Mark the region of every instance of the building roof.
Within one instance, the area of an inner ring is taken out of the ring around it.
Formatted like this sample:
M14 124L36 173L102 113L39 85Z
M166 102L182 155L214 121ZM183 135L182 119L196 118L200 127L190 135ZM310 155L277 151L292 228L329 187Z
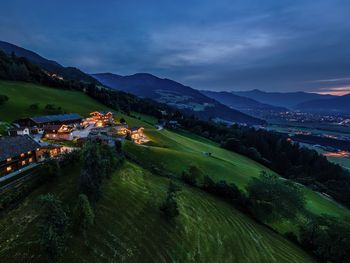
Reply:
M13 127L8 130L10 131L22 131L29 128L25 127Z
M111 113L109 114L114 114L110 111L93 111L95 112L91 112L90 115L95 114L93 113L98 113L102 115L105 115Z
M143 127L139 126L133 126L135 127L131 127L130 130L131 131L137 131L142 128L143 130Z
M60 129L62 126L63 125L44 125L43 128L44 131L51 131L56 130L56 131Z
M71 121L83 119L84 118L80 115L76 113L71 113L67 114L51 115L42 116L32 117L28 118L30 119L36 123L41 123L58 122Z
M14 157L26 152L35 150L38 148L40 148L40 144L39 144L30 137L27 135L23 135L25 136L5 137L1 137L0 140L0 161L2 160L6 160L7 158Z

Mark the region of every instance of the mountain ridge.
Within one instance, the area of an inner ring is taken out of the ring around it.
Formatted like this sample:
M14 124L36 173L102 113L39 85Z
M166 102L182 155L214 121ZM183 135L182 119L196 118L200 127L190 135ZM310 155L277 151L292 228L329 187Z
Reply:
M4 52L9 55L13 53L19 57L23 57L27 59L33 63L39 66L50 73L56 74L63 78L77 81L96 82L94 78L75 67L65 67L53 60L46 59L37 53L32 51L4 41L0 41L0 50Z
M305 111L312 112L329 113L331 112L336 113L340 113L350 114L350 94L340 96L329 99L317 100L312 100L302 103L299 104L295 106L295 109Z
M331 95L323 95L315 93L309 93L301 91L295 92L270 92L262 91L258 89L248 91L231 91L233 94L253 99L261 103L270 104L270 105L292 109L298 104L312 100L319 99L329 99L335 97Z
M177 108L189 114L193 114L202 119L216 118L228 121L252 124L263 124L264 121L233 109L213 99L206 96L197 90L170 79L158 77L149 73L138 73L126 76L115 75L112 73L96 73L91 75L103 84L111 88L131 93L139 97L150 98Z

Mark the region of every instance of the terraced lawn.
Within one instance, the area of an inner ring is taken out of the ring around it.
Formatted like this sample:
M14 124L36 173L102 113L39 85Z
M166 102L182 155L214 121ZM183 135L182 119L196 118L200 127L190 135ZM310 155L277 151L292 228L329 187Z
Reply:
M199 190L183 186L178 198L181 216L172 224L165 220L159 212L159 205L165 197L167 186L167 179L152 175L134 164L127 163L122 170L112 177L104 189L105 195L98 205L96 225L87 235L88 245L82 246L78 240L74 240L70 245L73 251L81 250L80 255L82 262L100 261L109 262L119 261L132 262L275 262L312 262L311 258L288 241L264 227L254 222L227 204ZM75 253L70 253L65 259L69 261L74 260Z
M205 174L216 180L224 180L234 183L243 190L252 178L258 176L262 170L272 173L272 171L252 160L241 155L223 149L213 142L192 134L184 132L176 133L171 131L165 130L158 131L154 129L146 129L146 134L152 141L152 146L140 146L130 143L126 143L124 147L126 151L139 160L146 164L155 166L173 173L179 175L192 164L196 164ZM312 212L319 215L324 214L346 217L350 216L349 210L319 194L305 187L305 192L307 199L307 208ZM203 152L208 152L213 153L211 157L205 156Z
M95 225L91 228L85 236L76 235L70 239L62 262L244 262L254 263L315 262L311 257L286 239L263 226L256 223L226 203L199 190L183 186L177 197L181 215L173 222L167 221L159 211L159 206L164 199L167 189L168 179L153 175L134 164L126 162L122 168L106 181L103 189L104 195L95 207L96 215ZM41 186L30 195L15 209L6 214L0 215L0 262L26 262L30 257L32 262L40 261L41 256L35 244L36 238L35 232L37 216L40 212L35 205L35 201L39 194L52 192L59 196L68 207L72 208L76 199L79 167L64 170L64 176L54 183Z

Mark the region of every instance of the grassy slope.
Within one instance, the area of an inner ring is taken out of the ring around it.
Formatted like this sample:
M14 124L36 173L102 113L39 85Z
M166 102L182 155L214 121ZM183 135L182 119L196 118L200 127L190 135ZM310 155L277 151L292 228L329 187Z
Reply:
M146 132L152 141L152 144L159 147L150 147L138 146L131 144L126 145L126 149L140 159L161 167L176 173L180 173L192 163L196 163L208 175L218 180L223 179L234 183L243 188L253 176L257 176L261 170L269 170L261 165L245 157L235 153L224 150L214 143L201 137L188 133L175 133L167 130L157 131L152 124L156 121L154 118L140 114L135 114L139 119L117 114L117 117L124 117L130 126L141 125L146 128ZM54 89L27 83L18 82L0 81L0 93L9 96L10 100L4 105L0 107L0 120L12 121L21 117L43 114L42 108L48 103L52 103L63 108L66 112L75 112L85 115L94 110L107 109L106 107L80 92ZM316 193L306 189L308 200L308 206L310 210L318 214L327 213L335 216L344 215L349 215L349 211L340 207L334 203L320 196ZM40 103L40 111L31 112L27 107L34 102ZM214 157L205 157L202 152L211 152Z
M54 89L36 85L29 83L0 81L0 94L6 95L11 99L2 106L0 106L0 121L12 121L21 117L25 117L45 114L44 108L46 104L53 104L57 106L61 106L65 112L75 112L87 116L92 110L101 110L106 109L106 107L80 92ZM29 106L34 103L39 103L39 110L30 110Z
M264 170L270 172L267 168L241 155L223 149L214 143L194 135L183 133L180 134L165 130L159 131L152 129L147 129L146 133L159 147L149 147L139 146L129 143L125 145L125 149L139 159L170 171L174 173L179 174L191 164L193 163L199 166L205 174L217 180L223 179L236 184L243 189L252 178L259 175L260 171ZM316 193L306 188L305 189L307 200L307 206L309 210L317 214L325 213L335 216L350 216L350 211ZM203 156L203 152L212 152L212 157Z
M251 220L224 202L196 189L183 186L181 191L178 195L178 201L181 214L172 224L162 217L158 208L165 196L167 184L167 179L155 176L135 165L127 162L122 168L107 181L104 187L104 195L96 207L96 222L85 237L77 236L69 240L68 247L63 262L164 262L267 262L314 262L311 258L300 249L273 232ZM26 243L35 241L34 231L38 212L35 206L35 200L39 194L49 191L54 192L67 202L75 201L77 178L79 173L77 167L63 173L65 177L53 184L40 187L24 200L18 208L13 210L7 215L0 216L0 261L5 262L11 261L20 262L25 262L31 254L36 253L32 261L36 260L39 254L34 246Z
M118 114L118 117L124 117L130 126L141 125L145 127L147 135L152 139L153 147L139 146L130 143L125 145L125 149L136 156L141 160L145 161L157 166L162 167L175 173L180 173L192 163L196 163L205 173L217 180L222 179L232 182L243 188L253 176L257 176L261 170L269 170L257 163L243 156L225 150L221 148L216 144L210 141L195 135L187 133L175 133L167 130L157 131L152 124L156 121L153 117L135 114L139 119ZM0 120L3 119L10 121L18 118L26 114L31 115L27 108L31 101L30 97L35 101L45 104L47 99L56 104L61 106L67 111L74 111L84 115L93 110L104 109L105 107L81 93L70 91L64 91L27 84L12 82L0 82L0 94L4 93L9 94L13 104L2 106L7 108L11 107L16 110L9 115L2 109L0 109ZM325 213L336 216L349 216L349 210L343 208L331 201L310 190L306 189L307 197L307 204L309 209L316 214L321 214ZM281 232L294 230L295 225L287 223L274 226ZM39 102L36 95L34 95L39 88L42 99ZM213 157L207 157L203 155L204 151L213 153ZM15 89L16 85L20 88Z

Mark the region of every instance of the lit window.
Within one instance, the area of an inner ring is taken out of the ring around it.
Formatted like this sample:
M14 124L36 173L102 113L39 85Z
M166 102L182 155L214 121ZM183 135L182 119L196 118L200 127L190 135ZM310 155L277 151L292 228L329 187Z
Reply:
M13 158L7 158L7 162L10 162L12 159Z
M27 155L31 154L31 151L26 152L29 154Z
M25 160L21 162L22 166L26 164L26 161Z
M7 172L10 172L12 169L11 165L10 167L9 165L6 169Z
M29 161L30 163L34 161L33 160L32 158L29 158Z
M26 155L23 153L19 156L24 157Z

